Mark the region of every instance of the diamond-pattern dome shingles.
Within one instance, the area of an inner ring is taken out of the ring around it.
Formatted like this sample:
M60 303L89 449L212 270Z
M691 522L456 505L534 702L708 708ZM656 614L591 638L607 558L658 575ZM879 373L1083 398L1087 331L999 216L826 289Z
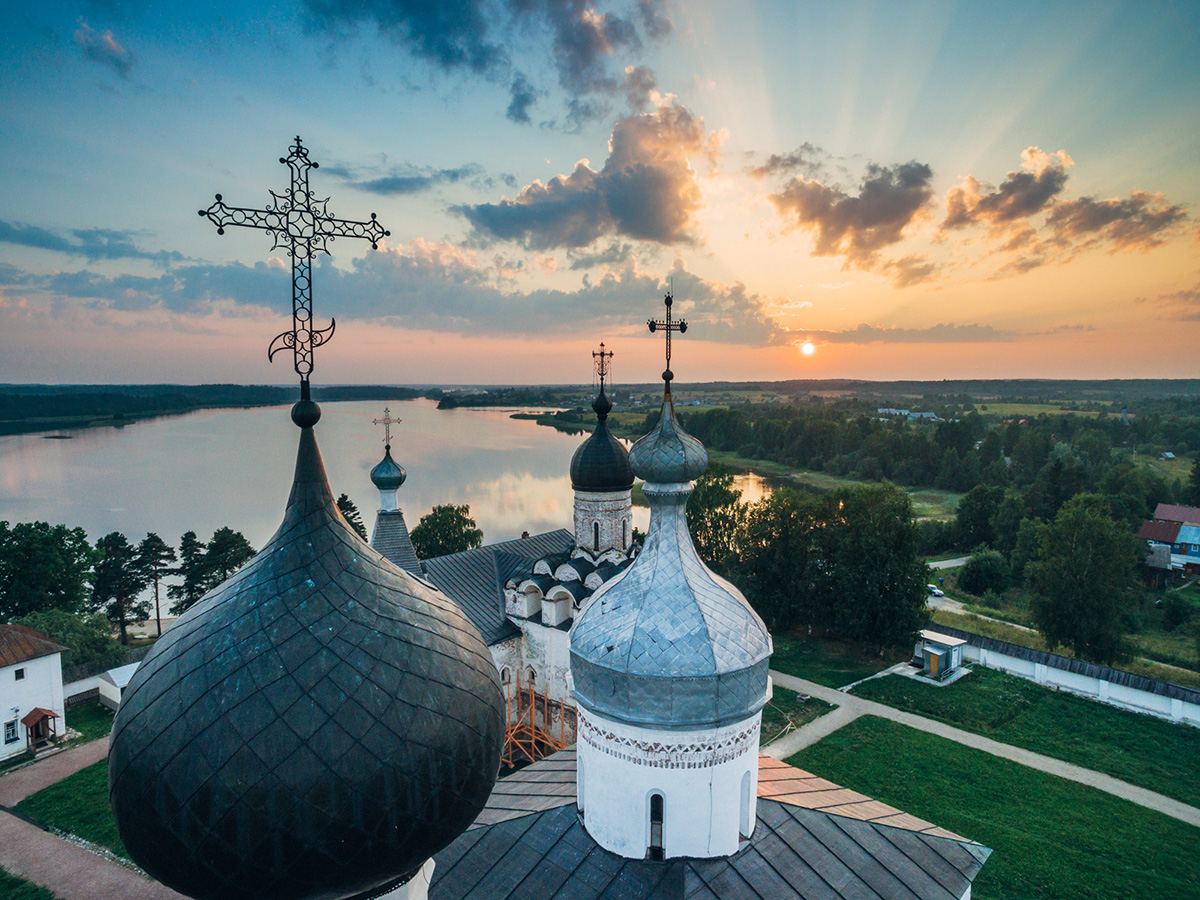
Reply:
M707 453L701 442L685 432L676 420L671 393L666 391L659 421L651 431L636 442L629 452L629 459L633 472L647 482L662 484L690 482L698 478L707 470L708 460Z
M607 424L607 415L613 406L602 389L592 406L598 417L597 427L584 443L576 449L570 464L570 474L573 490L602 493L630 490L634 482L634 474L629 461L629 452L611 432Z
M302 430L293 492L280 531L246 567L190 609L148 654L126 691L113 731L109 764L111 799L122 839L137 863L173 889L197 898L249 897L324 900L354 896L402 880L470 824L484 804L495 779L503 737L503 705L497 675L481 638L460 610L432 587L395 569L358 539L337 513L311 429Z
M381 490L396 490L406 481L406 472L390 455L390 445L386 445L385 458L371 470L370 477L375 486Z

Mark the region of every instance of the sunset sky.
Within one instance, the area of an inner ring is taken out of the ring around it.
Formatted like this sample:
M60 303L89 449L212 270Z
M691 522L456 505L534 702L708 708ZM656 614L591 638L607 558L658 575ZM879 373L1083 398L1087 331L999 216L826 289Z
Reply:
M392 234L373 252L365 241L337 240L314 269L315 322L337 318L337 335L316 353L315 383L587 382L591 348L603 339L614 351L617 382L650 382L661 369L661 343L645 332L669 282L690 328L672 363L680 381L805 378L1200 377L1200 3L866 3L517 0L299 0L277 3L19 2L4 7L0 88L0 382L293 382L290 358L265 359L269 340L290 325L290 263L262 232L231 228L222 236L196 213L220 192L231 206L264 207L289 181L280 159L298 133L319 165L311 185L337 217L364 220L373 211Z

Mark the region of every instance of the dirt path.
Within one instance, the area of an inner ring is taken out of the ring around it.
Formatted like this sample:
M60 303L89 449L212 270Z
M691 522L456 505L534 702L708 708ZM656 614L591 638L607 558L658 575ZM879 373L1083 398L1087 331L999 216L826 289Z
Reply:
M1200 828L1200 810L1160 794L1125 782L1102 773L1016 747L930 719L890 707L773 670L771 675L777 685L839 705L839 709L818 718L768 746L763 752L774 758L783 759L824 737L862 715L874 715L906 725L1035 769L1093 787Z
M104 737L60 752L0 776L0 805L7 807L15 806L22 799L106 757L108 749L108 738Z

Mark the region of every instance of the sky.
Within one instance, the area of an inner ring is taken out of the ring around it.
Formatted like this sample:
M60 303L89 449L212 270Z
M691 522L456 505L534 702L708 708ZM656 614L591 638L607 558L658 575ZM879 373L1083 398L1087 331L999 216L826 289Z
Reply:
M314 328L337 322L335 336L315 351L314 383L582 383L591 377L591 350L604 340L618 384L654 381L662 368L662 341L645 328L669 289L689 331L675 341L672 367L680 381L840 378L874 379L1200 377L1200 5L1194 2L684 2L680 0L306 0L266 3L47 2L6 4L0 18L0 383L293 382L287 354L266 360L270 340L291 327L291 259L262 230L216 227L198 214L219 192L229 206L264 209L290 182L283 158L299 134L312 160L311 190L334 217L361 222L374 213L390 234L378 243L339 237L313 265Z

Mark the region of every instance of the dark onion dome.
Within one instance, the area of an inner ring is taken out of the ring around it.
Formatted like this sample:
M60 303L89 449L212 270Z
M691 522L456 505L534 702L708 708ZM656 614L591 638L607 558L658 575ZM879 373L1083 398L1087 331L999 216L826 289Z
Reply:
M570 472L573 490L589 492L613 492L629 490L634 483L634 475L629 462L629 453L610 431L606 421L612 405L602 389L592 405L598 419L597 427L589 437L576 451L571 461Z
M708 459L703 446L676 422L668 389L658 425L631 448L630 456L638 475L646 479L643 489L651 509L649 528L642 551L624 573L597 589L589 605L576 617L571 633L571 666L576 700L587 710L629 724L681 729L719 726L744 720L760 710L767 699L769 657L773 647L768 629L736 587L707 568L697 554L688 531L685 511L693 480L705 471Z
M377 894L408 879L423 863L466 829L484 806L497 776L504 733L504 707L496 670L478 632L454 603L425 582L401 572L363 544L337 513L311 426L303 428L289 504L279 531L245 568L201 599L153 646L127 688L112 731L109 759L110 799L121 839L136 863L168 887L198 899L331 900Z
M394 461L390 453L390 445L386 445L385 450L385 455L382 461L373 468L370 473L371 480L379 490L396 490L403 484L406 478L406 473L402 466Z

